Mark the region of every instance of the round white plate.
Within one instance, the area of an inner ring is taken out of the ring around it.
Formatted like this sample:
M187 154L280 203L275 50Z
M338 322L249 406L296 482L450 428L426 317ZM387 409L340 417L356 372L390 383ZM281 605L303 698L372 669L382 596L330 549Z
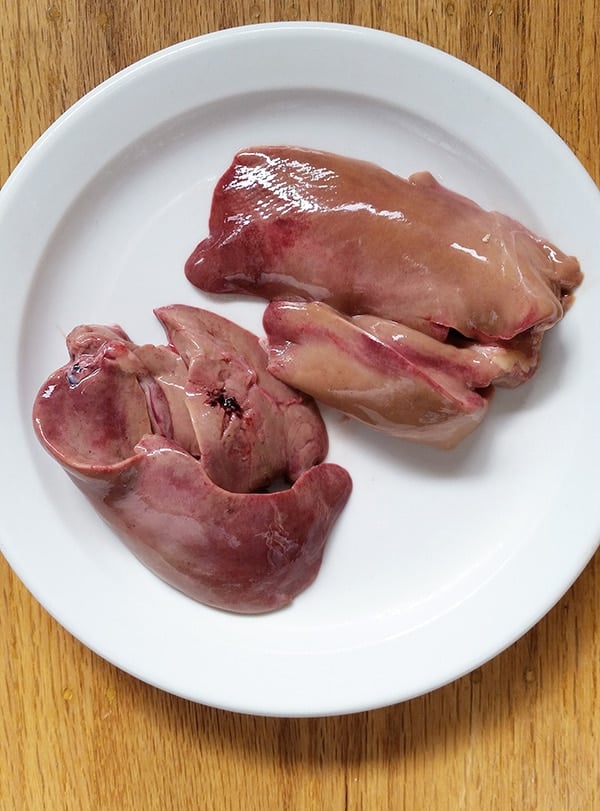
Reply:
M287 23L228 30L177 45L137 63L100 86L63 115L31 149L0 193L0 307L3 438L1 540L3 553L30 591L65 628L102 656L145 681L198 702L239 711L275 715L320 715L357 711L397 702L436 688L486 661L523 634L563 595L593 554L600 538L600 508L597 496L600 437L595 406L599 395L597 337L600 194L567 147L530 109L491 79L451 57L416 42L375 31L329 24ZM516 391L498 392L486 423L455 452L443 452L390 440L327 411L331 460L346 466L354 479L354 493L329 542L319 578L289 609L263 616L235 616L194 603L152 576L116 539L33 436L29 415L36 391L49 373L66 361L64 335L78 322L119 323L139 342L164 340L151 308L178 301L211 308L260 333L263 302L204 295L188 284L182 272L185 258L206 233L212 187L238 149L262 143L293 143L369 159L403 175L426 168L445 184L488 207L503 210L579 257L587 277L571 313L546 339L542 368L534 379Z

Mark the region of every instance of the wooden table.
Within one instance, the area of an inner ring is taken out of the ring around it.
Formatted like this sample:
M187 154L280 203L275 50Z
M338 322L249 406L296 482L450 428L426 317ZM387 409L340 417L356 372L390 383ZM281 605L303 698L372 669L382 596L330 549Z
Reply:
M32 811L156 809L365 809L545 811L590 811L600 807L600 627L600 558L596 556L570 591L536 627L510 649L471 674L436 692L397 706L346 717L318 719L269 719L237 715L180 700L129 677L87 650L50 619L1 560L0 675L0 808ZM4 181L26 150L57 116L85 92L132 61L179 40L229 26L279 20L319 19L365 25L400 33L444 49L495 77L537 110L569 144L597 183L600 179L600 59L596 0L566 2L409 0L384 3L361 0L242 0L193 2L189 0L4 0L0 15L1 69L0 182Z

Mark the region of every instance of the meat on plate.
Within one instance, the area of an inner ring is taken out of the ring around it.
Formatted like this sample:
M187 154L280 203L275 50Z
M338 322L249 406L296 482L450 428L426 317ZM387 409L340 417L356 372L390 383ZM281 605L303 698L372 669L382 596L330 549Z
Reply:
M239 152L214 189L208 232L186 261L185 274L196 287L214 293L234 293L258 296L274 302L265 315L271 371L285 381L379 429L403 438L445 447L453 447L481 422L495 384L515 386L530 378L538 367L543 334L563 318L583 277L577 260L502 212L486 211L470 199L444 187L425 171L404 179L371 163L316 150L285 146L255 147Z

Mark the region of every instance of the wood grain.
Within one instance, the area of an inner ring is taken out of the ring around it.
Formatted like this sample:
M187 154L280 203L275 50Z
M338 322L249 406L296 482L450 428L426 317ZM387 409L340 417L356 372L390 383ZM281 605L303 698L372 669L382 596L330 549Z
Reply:
M597 555L565 597L531 632L485 666L434 693L394 707L340 718L269 719L244 716L199 706L165 694L126 675L81 646L40 608L0 558L1 611L0 622L0 808L21 810L240 809L462 810L585 811L600 808L600 702L599 669L600 563ZM370 0L296 0L292 2L159 0L30 0L26 3L3 0L0 16L1 67L0 182L4 182L22 155L62 111L102 80L141 57L182 39L229 26L279 20L328 20L372 26L416 38L458 56L505 84L544 117L568 143L596 182L600 182L600 64L596 1L427 2L420 0L384 4Z

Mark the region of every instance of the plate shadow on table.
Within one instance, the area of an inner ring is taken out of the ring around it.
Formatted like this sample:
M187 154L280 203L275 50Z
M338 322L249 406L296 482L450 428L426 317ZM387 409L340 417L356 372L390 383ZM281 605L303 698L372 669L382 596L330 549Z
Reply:
M284 766L308 765L313 767L344 766L351 770L382 759L399 764L404 760L451 747L457 754L485 738L495 738L509 716L512 723L535 738L535 718L540 719L547 708L560 706L564 678L570 674L576 679L577 656L584 655L596 644L592 615L600 613L600 553L597 553L570 590L538 624L506 650L469 674L428 694L396 705L350 715L315 718L280 718L249 716L193 704L151 688L143 694L149 705L148 711L158 715L168 737L182 734L205 747L212 746L236 758L276 760ZM505 751L506 758L514 753Z
M86 649L61 627L31 598L31 625L48 638L49 648L41 644L24 649L23 656L34 677L49 651L57 658L52 684L58 693L46 692L39 699L37 724L21 730L11 745L15 765L25 750L37 751L41 745L35 730L59 736L50 767L67 774L71 768L79 770L99 800L93 807L122 808L125 795L139 806L145 796L153 809L156 789L165 778L164 763L170 762L170 776L177 775L177 791L191 802L174 807L194 807L201 786L220 808L223 796L239 796L241 804L256 787L256 779L271 775L268 794L292 802L284 807L362 807L359 794L369 786L370 795L391 801L390 791L402 790L403 780L412 781L412 790L432 793L414 780L438 778L445 787L445 771L473 788L490 786L489 769L494 769L493 783L513 797L527 768L533 776L541 758L552 758L552 779L572 782L571 770L578 757L578 740L584 750L594 751L593 741L598 719L578 713L578 698L589 707L589 694L594 695L598 651L598 618L600 614L600 555L599 551L569 591L538 624L508 649L469 674L430 693L396 705L350 715L315 718L282 718L245 715L194 703L141 682ZM293 805L291 794L300 791L313 798L334 797L337 805ZM134 782L128 763L143 760L147 768L143 779ZM115 754L124 759L125 767L114 769ZM19 710L16 699L8 710L9 716ZM212 770L210 779L202 775L206 766ZM557 737L546 742L545 737L554 730ZM265 806L234 804L230 808ZM115 782L106 781L111 767ZM30 760L37 778L37 760ZM357 801L351 806L346 800L353 795ZM73 750L80 754L71 764Z

